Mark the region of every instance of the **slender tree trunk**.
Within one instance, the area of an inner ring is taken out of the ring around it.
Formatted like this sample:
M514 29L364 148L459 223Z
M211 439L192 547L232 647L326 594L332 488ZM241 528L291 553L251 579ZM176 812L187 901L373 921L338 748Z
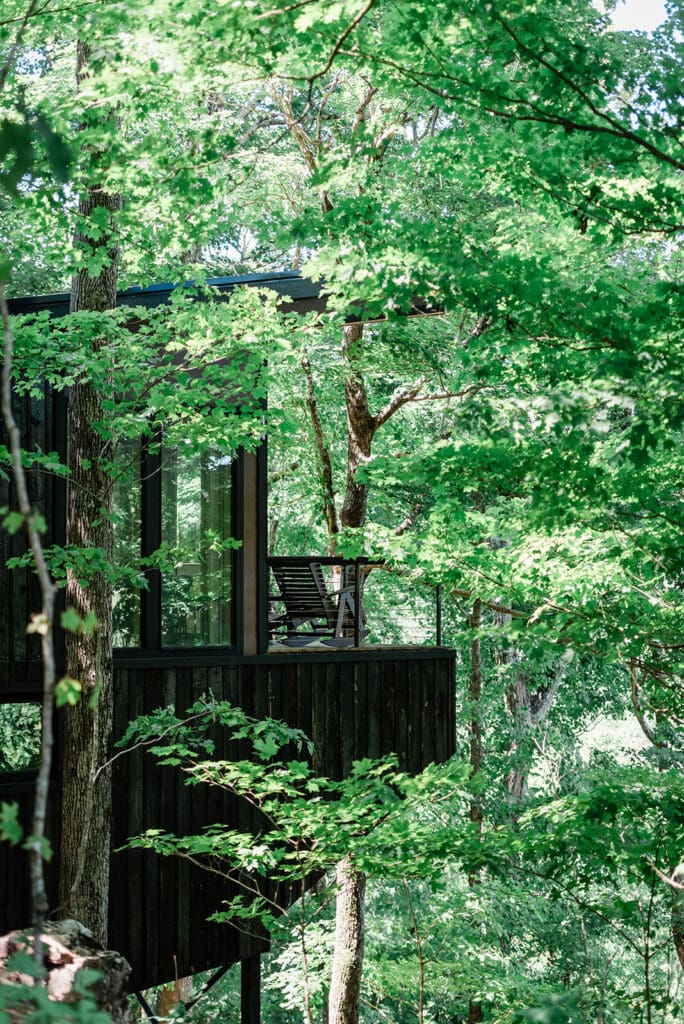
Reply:
M364 874L355 870L349 858L345 858L337 867L338 895L336 905L336 927L332 977L328 1006L330 1024L357 1024L359 1017L359 996L363 962L364 924L364 910L366 879ZM373 419L370 413L365 383L355 361L363 336L363 325L353 324L344 327L343 353L347 366L345 385L348 430L347 447L347 472L344 498L340 515L341 527L358 528L366 522L368 487L355 481L356 471L369 459L374 429Z
M328 1003L328 1024L359 1024L359 999L363 962L364 938L365 875L355 870L352 859L349 855L337 865L337 882L336 923L331 985Z
M480 708L482 685L481 643L479 633L481 625L482 605L481 599L475 599L468 624L474 633L471 643L471 653L468 695L470 708L470 757L471 779L481 771L483 757L483 750ZM470 996L468 1006L468 1024L479 1024L483 1019L482 1005L475 999ZM482 831L483 814L477 799L474 795L470 801L469 816L479 832ZM480 872L471 870L468 877L469 886L473 887L481 883Z
M678 959L682 969L684 972L684 891L678 889L673 891L672 926L672 935ZM675 869L672 876L672 881L676 884L680 886L684 885L684 862L678 865Z
M330 553L334 555L336 537L339 527L335 502L335 494L331 455L323 434L323 428L318 408L312 368L306 347L302 352L301 365L304 371L306 382L306 398L314 436L314 440L319 466L319 477L321 482L323 511L327 529Z
M12 370L14 345L4 287L0 283L0 315L3 327L2 393L1 402L2 415L8 435L19 510L24 518L33 555L42 597L42 608L38 615L33 615L32 625L40 633L43 676L40 764L36 782L33 817L29 847L31 884L32 922L34 933L33 949L36 961L42 964L43 956L40 938L49 908L45 879L43 842L45 838L48 801L54 742L53 731L54 696L56 673L53 626L55 600L57 589L48 570L37 520L37 513L31 504L26 476L22 462L21 433L12 410Z
M469 625L474 635L471 641L471 654L468 698L470 709L470 756L471 778L475 776L481 769L483 757L482 731L480 713L480 705L482 686L481 645L479 631L481 625L482 603L480 599L476 599L473 604ZM483 818L481 809L477 799L473 797L470 802L469 815L471 821L476 824L480 832Z
M68 572L65 604L75 609L83 619L95 619L95 630L66 634L66 674L81 684L81 701L64 713L62 811L62 837L59 888L60 913L84 923L102 945L107 946L107 930L111 817L111 775L109 769L96 776L97 768L109 759L112 727L112 587L105 574L98 571L83 585L77 572ZM105 464L113 455L111 444L96 428L105 420L102 398L87 380L76 382L69 395L69 487L66 543L81 548L100 548L107 564L112 558L111 479ZM92 180L95 172L91 169L91 183L80 200L76 246L96 258L103 269L93 277L86 268L79 270L72 284L71 311L104 311L115 307L119 251L114 217L120 206L120 199ZM87 76L90 55L87 45L78 42L78 81ZM86 224L93 219L101 227L95 238L89 237ZM90 153L90 167L96 168L103 155ZM94 353L101 351L105 341L95 338L92 343Z
M520 669L516 669L514 678L507 690L506 697L506 704L510 719L513 735L510 752L514 756L518 753L533 725L530 696L525 677ZM506 787L512 800L518 802L526 796L529 766L526 762L521 764L517 763L511 768L506 778Z
M365 381L355 361L363 340L363 324L351 324L344 327L343 354L346 363L345 390L348 430L347 445L347 471L345 491L340 517L341 527L357 528L365 523L367 511L368 487L366 483L360 483L355 479L357 471L370 459L373 436L376 428L374 417L370 413Z

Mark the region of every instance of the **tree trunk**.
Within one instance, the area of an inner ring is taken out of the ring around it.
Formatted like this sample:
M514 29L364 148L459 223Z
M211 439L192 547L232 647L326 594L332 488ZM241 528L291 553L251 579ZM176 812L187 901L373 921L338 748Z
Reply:
M82 696L77 706L65 708L63 742L62 831L59 889L60 913L76 919L90 929L99 943L107 945L107 929L111 816L111 772L103 771L95 781L96 770L109 759L112 727L112 585L102 571L90 576L85 585L75 570L68 571L65 606L75 609L83 620L94 617L96 628L66 635L66 675L80 683ZM112 563L111 482L105 463L113 457L112 443L98 432L95 425L105 420L102 398L86 379L75 383L69 397L69 482L66 544L102 551L105 563ZM80 226L75 238L76 247L95 259L102 269L96 277L89 274L86 261L72 282L71 311L104 311L115 307L119 253L114 217L121 200L93 181L83 195L79 205ZM79 41L77 75L80 83L88 72L89 48ZM91 181L104 156L90 152ZM91 343L94 354L101 350L105 341L95 338ZM100 226L91 238L86 227L90 219Z
M483 757L483 748L480 707L482 682L481 646L479 631L481 626L482 604L480 599L475 599L468 624L475 633L471 642L471 657L468 695L470 708L470 774L472 779L481 769ZM483 814L476 796L472 796L469 808L469 817L480 833L482 830ZM470 996L468 1006L468 1024L479 1024L483 1019L482 1005L475 999ZM470 870L467 883L472 887L478 885L481 881L479 870Z
M482 732L480 712L480 706L482 683L481 646L479 631L481 624L482 603L480 599L476 599L473 604L469 625L475 633L471 642L471 655L468 698L470 707L470 774L472 779L480 770L482 765L483 753ZM474 796L470 801L469 814L470 820L477 825L480 832L483 818L481 807Z
M368 398L364 378L355 362L363 337L363 325L359 323L345 326L342 351L346 364L345 391L348 427L347 450L347 471L345 491L340 517L341 527L358 528L365 523L367 510L368 486L356 481L355 477L358 470L366 464L371 454L371 448L375 427L375 421L369 410Z
M322 506L328 534L329 548L330 554L334 554L335 548L336 536L339 530L335 500L335 494L331 456L323 434L323 428L318 408L312 368L306 347L302 352L301 365L304 371L306 382L306 398L314 436L314 442L318 460L319 477L322 490Z
M328 1003L328 1024L359 1024L359 1000L363 961L364 939L364 911L366 878L364 874L355 870L351 857L347 855L337 866L337 879L336 922L331 984Z
M672 935L679 962L684 972L684 891L678 889L673 891L672 926ZM684 885L684 863L680 863L675 869L672 876L672 881L676 884L680 886Z
M63 724L62 833L59 890L60 913L81 922L92 931L100 945L107 946L107 928L111 809L111 772L103 771L95 781L96 770L109 759L112 727L112 586L102 573L95 573L84 587L73 570L68 571L65 606L75 609L83 619L94 616L98 624L90 636L84 631L66 634L66 674L81 684L81 699L75 706L64 708ZM112 560L111 511L111 480L102 467L103 441L91 425L102 418L101 400L86 382L73 388L69 406L70 470L67 530L67 543L82 548L101 548L106 562Z
M515 677L506 692L506 705L510 718L513 737L509 753L515 757L532 729L533 724L530 695L525 678L521 670L516 669ZM527 782L530 765L526 762L513 765L506 778L506 787L509 794L514 801L519 802L524 798L527 792Z

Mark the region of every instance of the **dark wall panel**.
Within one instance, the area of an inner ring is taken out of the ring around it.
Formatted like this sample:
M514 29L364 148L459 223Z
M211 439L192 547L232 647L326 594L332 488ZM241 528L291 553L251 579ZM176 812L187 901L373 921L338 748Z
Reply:
M21 695L40 690L40 642L37 636L27 634L26 629L32 613L40 611L42 601L37 579L31 568L6 569L6 559L23 555L28 547L26 531L22 528L11 536L3 528L0 533L0 696ZM42 397L15 397L14 414L21 433L22 445L27 451L51 452L60 447L61 430L59 421L63 413L63 403L46 389ZM56 496L63 493L63 482L41 470L31 469L27 475L30 501L47 518L48 530L44 540L46 544L61 540L61 524L51 519L51 510L56 508ZM0 476L0 507L17 508L13 482ZM7 445L8 441L4 426L0 421L0 444Z
M404 651L316 657L312 654L262 658L248 663L117 668L115 675L115 734L120 737L130 719L172 703L180 713L205 693L229 700L259 718L269 714L305 731L315 742L315 766L320 773L339 778L350 770L353 759L396 752L402 767L415 772L434 759L446 759L454 750L454 663L452 655L436 649L431 652ZM118 850L130 837L152 827L189 835L212 822L223 822L256 832L260 826L258 813L245 802L205 786L185 786L176 768L160 767L141 749L117 758L113 768L113 835L110 945L125 954L134 968L133 987L144 987L248 957L268 947L264 934L251 937L227 925L207 924L206 917L238 891L234 885L179 858L163 858L146 851ZM29 919L26 857L0 843L0 929L25 926ZM29 775L2 797L18 799L24 816L29 814L33 787ZM217 733L217 756L245 756L244 746L227 744ZM57 802L52 802L52 834L56 833Z
M453 658L436 652L434 658L416 658L402 652L395 657L317 658L313 656L273 658L259 664L129 671L121 674L121 700L126 697L129 714L170 702L182 711L205 692L234 702L252 715L278 717L306 732L314 740L316 769L337 779L350 770L353 759L396 752L402 766L416 772L439 755L445 758L453 749ZM118 855L112 863L113 904L130 906L113 925L111 944L128 954L135 966L138 984L169 979L176 968L180 975L253 954L264 947L264 939L252 940L226 926L206 925L206 917L236 890L216 876L205 873L182 861L133 852ZM137 829L158 827L184 833L200 829L206 823L221 821L257 830L257 814L246 804L208 787L183 787L170 768L157 768L152 759L135 754L123 772L115 774L115 790L134 788L143 794L142 823L138 807L115 824L119 843ZM221 756L237 756L245 751L222 747L220 734L215 737ZM130 935L130 926L139 921L139 934ZM116 808L129 807L128 801L118 798ZM142 898L146 905L143 913L134 905Z

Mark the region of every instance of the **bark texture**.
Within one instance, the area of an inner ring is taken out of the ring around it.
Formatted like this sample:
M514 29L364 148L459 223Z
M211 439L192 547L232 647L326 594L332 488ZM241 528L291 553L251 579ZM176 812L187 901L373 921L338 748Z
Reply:
M677 889L673 891L672 926L672 934L676 952L681 967L684 972L684 891ZM680 863L675 869L672 876L672 881L679 886L684 886L684 863Z
M482 685L481 646L479 631L481 626L482 604L481 599L475 599L473 606L469 624L474 633L471 643L471 653L469 683L470 727L470 759L471 777L475 776L481 769L483 758L483 743L480 710L480 705ZM477 800L473 798L470 803L469 814L470 820L481 827L483 818L482 811Z
M111 818L111 770L105 770L96 778L97 769L110 758L113 695L112 656L112 601L111 584L102 572L92 575L85 587L75 571L69 570L65 599L67 608L74 608L84 621L91 614L98 623L93 632L67 633L65 646L67 675L81 684L81 701L63 711L62 830L59 888L60 914L84 922L101 945L107 945L108 896ZM111 479L102 467L107 445L92 426L104 417L100 398L88 383L79 383L72 390L69 409L70 467L67 531L67 543L82 548L101 548L108 563L112 558L111 499Z
M324 439L323 428L317 402L312 369L308 353L305 348L302 354L301 363L306 378L306 398L314 436L314 441L319 464L319 475L322 487L323 510L329 539L329 549L332 554L335 550L335 539L339 529L335 500L335 496L332 463L330 451Z
M347 856L337 865L337 881L336 922L331 984L328 1003L328 1024L359 1024L359 998L362 973L365 930L364 923L365 889L366 879L364 874L355 870L351 857Z
M470 759L471 779L481 770L483 761L483 744L480 709L482 686L481 641L479 634L482 617L482 603L480 599L475 599L468 624L474 633L471 643L471 655L468 693L470 709ZM482 829L483 813L476 796L472 797L469 808L469 817L480 833ZM483 1019L482 1005L475 999L471 997L468 1004L468 1024L479 1024ZM472 887L481 883L480 871L470 870L467 883Z
M97 170L106 167L106 154L94 151L86 147L85 152L88 163L90 181L81 193L79 201L79 218L74 237L74 245L77 250L87 255L88 259L81 261L81 266L72 281L70 311L102 311L115 308L119 260L119 239L114 217L121 208L121 196L108 191L101 181L97 181ZM87 77L90 58L90 48L82 40L77 43L77 80L79 84ZM115 114L111 112L100 117L103 123L116 124ZM91 268L94 264L102 268L94 275ZM89 264L91 258L98 262Z
M104 573L99 571L83 582L76 571L69 570L65 599L67 608L74 608L84 620L93 615L98 625L93 632L66 633L66 674L81 685L81 702L66 709L64 716L62 806L62 834L59 887L60 914L83 922L102 946L107 945L108 896L111 822L111 772L95 773L110 757L112 722L112 586ZM101 396L85 378L75 382L69 397L69 482L66 543L82 549L101 548L105 563L112 562L111 481L105 463L113 457L111 442L96 429L105 419ZM75 238L76 247L88 256L72 283L71 311L104 311L115 307L119 249L114 217L121 204L120 196L110 194L95 179L95 169L105 165L104 154L88 153L91 181L79 199L79 226ZM88 75L89 47L79 41L77 75L79 83ZM91 341L93 353L98 354L106 342L96 337ZM100 230L87 230L93 220ZM99 266L98 274L91 273L89 267Z
M368 485L357 482L356 473L370 459L373 436L376 429L374 419L370 412L365 382L357 364L357 358L363 337L363 324L345 325L342 350L345 361L345 391L348 429L347 444L347 471L345 492L340 517L341 527L356 528L365 524L368 498Z
M505 693L505 703L511 730L511 740L509 751L514 763L505 780L506 789L512 800L517 803L523 799L527 792L528 778L531 765L531 758L527 750L533 730L545 722L554 703L569 662L563 655L557 661L554 674L550 681L534 690L529 689L527 674L518 650L509 646L498 653L495 658L499 664L510 666L511 679ZM493 610L494 624L504 629L511 621L511 612L501 608Z

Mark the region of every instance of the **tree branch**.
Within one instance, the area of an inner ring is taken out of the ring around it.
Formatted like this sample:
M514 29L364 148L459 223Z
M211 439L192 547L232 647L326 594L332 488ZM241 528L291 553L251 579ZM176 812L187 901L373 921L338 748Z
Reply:
M393 60L358 50L354 55L371 61L375 61L392 68L417 87L437 97L442 101L452 101L476 109L481 109L496 117L512 121L528 121L585 133L604 134L617 138L630 141L643 148L657 159L678 169L684 169L684 164L664 151L617 122L615 128L610 124L596 124L577 121L569 117L547 111L520 97L501 95L488 96L475 82L445 73L430 76L417 73ZM462 86L458 93L453 93L443 86L433 85L428 80L429 76ZM529 110L527 114L502 109L494 103L512 105ZM479 99L466 99L469 93Z
M631 659L629 663L629 669L631 701L635 716L642 731L651 744L658 746L654 731L646 719L641 706L640 697L640 688L638 683L636 665L634 659Z
M348 37L375 5L375 0L367 0L366 3L337 39L323 69L315 73L308 78L309 86L309 99L315 81L327 74L345 42Z
M419 501L411 510L401 523L395 530L395 536L401 536L414 526L424 507L423 501Z
M459 391L450 391L446 390L422 395L421 391L424 386L424 378L421 376L416 383L405 388L397 390L387 404L377 415L372 418L373 432L383 425L403 406L409 403L435 401L445 401L468 397L481 391L491 385L475 385L469 386Z
M31 0L28 9L21 19L15 40L10 49L0 71L0 94L3 91L10 71L15 61L17 52L21 44L24 33L31 18L36 12L38 4L38 0Z
M20 431L13 414L11 381L14 343L4 285L0 283L0 314L2 319L4 339L4 354L2 372L2 415L9 438L13 472L20 513L24 518L34 559L42 597L42 608L39 615L33 615L31 629L40 634L43 666L41 757L36 786L32 831L29 841L29 851L31 874L32 922L35 934L34 943L34 956L37 963L42 963L42 946L39 937L43 929L49 907L43 865L48 795L54 741L53 732L53 705L56 674L53 633L54 606L57 589L48 571L39 530L39 516L31 504L22 460Z
M422 374L414 384L397 390L383 409L372 418L372 429L375 431L385 423L401 407L411 401L415 400L418 395L424 386L425 379Z

